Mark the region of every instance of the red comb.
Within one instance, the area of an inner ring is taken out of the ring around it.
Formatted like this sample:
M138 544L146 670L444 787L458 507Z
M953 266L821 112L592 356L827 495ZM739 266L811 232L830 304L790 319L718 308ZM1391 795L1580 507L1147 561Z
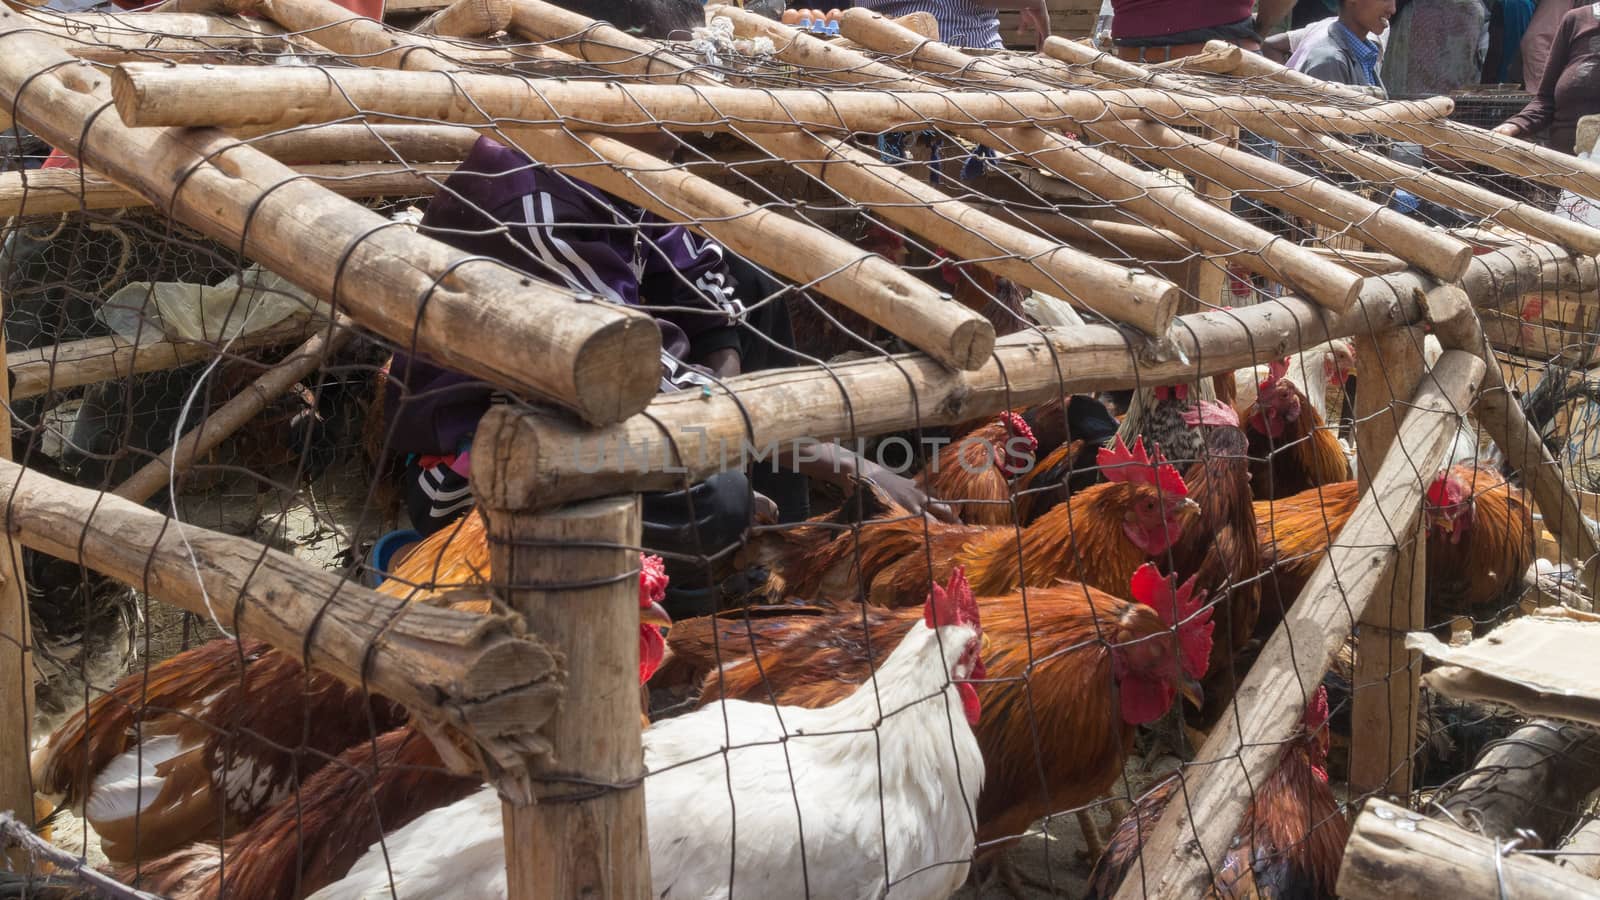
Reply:
M925 605L924 622L930 629L950 625L968 625L981 630L978 606L965 576L964 567L958 566L952 570L945 587L941 588L937 583L933 585Z
M1451 493L1454 480L1453 473L1447 469L1440 472L1430 484L1426 496L1428 505L1438 508L1453 505L1458 498L1452 498Z
M1326 687L1320 683L1312 696L1307 706L1304 717L1304 726L1308 733L1314 733L1326 723L1330 713Z
M1137 439L1131 451L1119 435L1111 448L1101 448L1097 454L1097 464L1105 470L1104 474L1108 481L1152 484L1167 496L1178 498L1186 497L1188 493L1187 485L1176 468L1167 463L1157 447L1153 458L1145 452L1142 436Z
M1196 575L1174 591L1175 576L1162 576L1154 563L1145 563L1135 573L1130 584L1133 598L1137 601L1151 607L1168 627L1176 626L1185 672L1192 678L1199 679L1207 673L1215 623L1211 621L1213 608L1204 606L1205 590L1195 591Z
M1237 412L1227 405L1217 401L1202 401L1182 412L1184 422L1191 427L1202 425L1217 427L1229 426L1239 427L1239 418Z
M660 603L664 598L669 579L666 573L663 559L658 556L640 553L641 568L640 581L640 608L644 608L653 603Z
M1022 416L1012 411L1001 412L999 418L1005 422L1011 434L1026 441L1030 450L1036 450L1038 445L1035 435Z

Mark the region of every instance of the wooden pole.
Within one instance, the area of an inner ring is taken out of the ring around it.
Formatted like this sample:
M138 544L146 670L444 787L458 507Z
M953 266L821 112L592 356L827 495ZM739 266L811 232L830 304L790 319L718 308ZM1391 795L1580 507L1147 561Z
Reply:
M1337 885L1337 895L1348 900L1435 900L1443 889L1461 897L1519 900L1597 900L1600 896L1600 882L1533 856L1512 853L1505 845L1375 798L1359 814L1346 849Z
M619 626L637 616L640 516L637 496L610 498L538 514L502 508L493 468L475 453L474 487L487 514L492 570L505 579L501 592L511 609L524 617L529 627L566 653L567 700L542 731L550 742L550 764L535 776L532 804L505 803L503 816L508 900L561 900L578 897L642 898L651 895L650 862L646 833L639 695L637 630Z
M1341 533L1334 540L1296 603L1267 643L1237 691L1237 715L1222 717L1197 755L1197 763L1179 772L1184 784L1144 842L1146 858L1166 861L1161 868L1126 880L1116 894L1117 899L1202 897L1210 885L1212 873L1227 851L1252 797L1252 786L1263 785L1278 760L1281 745L1299 725L1307 699L1319 684L1333 656L1384 582L1383 574L1421 516L1421 502L1429 479L1418 474L1440 468L1453 439L1459 419L1484 376L1484 361L1463 351L1447 351L1417 392L1399 430L1395 449L1387 456Z
M1259 199L1336 229L1352 229L1357 235L1446 280L1459 278L1471 256L1471 248L1464 242L1393 213L1336 186L1243 151L1182 133L1156 123L1121 122L1109 116L1080 123L1079 128L1120 143L1124 149L1142 158L1175 165L1236 191L1255 192ZM963 83L975 80L1019 90L1049 91L1049 86L1014 74L998 66L941 45L920 43L908 31L875 14L860 9L848 11L841 20L841 30L854 40L918 68L933 72L959 72Z
M115 183L98 173L60 169L0 172L0 216L18 216L111 209L145 208L152 205L148 199ZM448 165L413 165L409 163L368 163L356 165L310 165L297 167L294 171L302 178L318 183L337 195L352 198L417 195L430 196L436 188L435 179L445 178L455 167Z
M475 131L458 126L341 124L312 127L251 137L245 142L251 147L288 164L299 166L369 160L384 162L401 162L415 166L428 163L457 162L465 158L479 137Z
M147 12L134 16L118 13L83 12L61 13L38 8L18 12L26 16L35 35L56 38L64 50L78 58L102 60L136 58L142 55L171 55L179 59L218 51L274 54L292 52L293 48L282 28L262 20L187 13Z
M1424 627L1426 560L1426 524L1421 516L1409 532L1396 532L1398 551L1388 574L1387 590L1381 589L1360 617L1353 689L1348 782L1355 792L1408 796L1412 781L1412 762L1419 708L1420 655L1405 648L1406 633ZM1355 349L1364 374L1356 396L1357 477L1362 493L1370 491L1373 477L1390 454L1405 411L1405 400L1415 395L1427 371L1421 352L1424 333L1415 326L1356 336Z
M1450 158L1489 166L1499 171L1549 184L1589 197L1600 196L1600 163L1581 159L1518 139L1458 122L1445 120L1429 122L1375 122L1375 133L1398 140L1415 142ZM1361 105L1370 106L1377 102L1373 97L1296 72L1257 54L1241 53L1239 68L1232 74L1247 78L1251 92L1266 93L1264 82L1277 81L1297 88L1314 90L1322 94L1333 94Z
M670 490L719 470L723 453L735 459L743 447L765 454L801 439L848 440L915 427L959 422L1081 391L1182 383L1251 365L1265 353L1280 357L1332 338L1420 321L1419 298L1435 284L1421 275L1402 273L1370 279L1358 304L1342 316L1329 315L1307 301L1290 297L1230 311L1180 316L1171 333L1172 347L1157 360L1129 345L1125 330L1108 325L1030 330L998 339L993 362L957 378L931 360L912 355L807 368L740 375L704 396L664 395L643 415L598 431L577 428L558 416L512 410L491 410L478 433L496 432L494 457L506 460L505 484L516 486L528 502L557 503L616 492Z
M449 6L431 15L412 30L416 34L463 38L482 38L504 31L509 24L511 16L511 0L457 0Z
M1528 849L1553 848L1584 813L1586 799L1600 784L1600 733L1588 726L1539 718L1487 747L1464 777L1441 798L1434 798L1438 818L1445 818L1477 834L1509 842L1525 828L1537 835L1538 843L1523 842Z
M1025 159L1158 226L1168 228L1202 248L1220 254L1232 254L1252 271L1295 288L1330 309L1345 310L1360 290L1360 277L1232 216L1191 191L1154 174L1144 172L1096 150L1036 128L996 129L956 129L963 137L1022 155ZM942 45L925 44L920 36L879 16L857 9L844 13L858 42L887 53L906 44L939 50L941 64L955 69L983 62ZM860 53L832 46L828 52L842 74L865 80L877 77L884 68L903 80L908 77ZM795 62L817 54L809 48L814 37L797 33L779 48L779 58ZM755 34L783 26L753 22L749 13L734 17L735 27ZM915 82L930 92L943 89L928 82Z
M5 528L25 546L93 569L211 621L232 632L259 639L313 667L404 705L458 771L479 769L513 796L529 796L527 758L546 746L539 730L557 706L562 684L561 665L543 643L526 633L520 620L495 613L483 615L418 604L375 592L336 574L250 540L177 523L156 512L109 494L72 485L0 460L0 490L9 501L0 511ZM464 737L478 754L476 761L463 758L454 741Z
M1556 865L1593 879L1600 879L1600 818L1591 818L1582 826L1571 834L1561 846L1561 855L1556 858Z
M143 503L167 486L175 475L187 471L197 459L213 450L234 433L247 424L271 402L314 371L353 336L352 323L346 320L330 324L330 331L316 334L243 390L205 417L201 423L187 432L170 448L140 468L114 490L116 495L137 503Z
M117 335L84 339L10 354L8 368L13 381L11 399L21 399L148 372L167 370L214 357L218 349L212 343L162 340L136 345ZM326 323L310 318L299 318L236 338L230 344L231 351L240 352L299 341Z
M29 34L27 16L0 9L0 106L17 111L26 127L91 168L155 201L174 218L242 251L396 344L413 348L440 364L510 389L550 399L595 422L612 421L642 409L659 388L659 373L636 362L659 356L659 330L651 317L631 308L589 301L565 289L534 280L505 265L456 251L298 177L292 170L212 129L129 129L108 113L109 85L104 75Z
M14 535L8 529L0 547L0 812L9 811L26 826L34 824L33 788L29 765L34 711L34 671L26 587L20 547ZM9 462L12 458L10 390L6 379L0 379L0 459ZM1 854L15 871L28 872L33 865L25 852L8 851ZM4 334L0 332L0 364L6 361ZM3 319L4 301L0 297L0 323Z

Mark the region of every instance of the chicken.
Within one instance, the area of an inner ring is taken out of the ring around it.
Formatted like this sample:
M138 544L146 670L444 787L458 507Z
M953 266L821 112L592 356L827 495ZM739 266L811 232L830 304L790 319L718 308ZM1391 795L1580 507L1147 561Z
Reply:
M1252 501L1245 434L1234 424L1236 416L1230 408L1214 402L1209 409L1198 410L1194 423L1205 425L1207 459L1185 473L1190 496L1201 511L1184 529L1171 550L1173 570L1179 578L1195 577L1198 586L1218 602L1221 634L1214 642L1204 683L1206 702L1200 721L1214 722L1232 698L1236 679L1235 659L1251 640L1259 611L1261 562L1255 510Z
M1254 504L1261 567L1265 574L1261 586L1260 610L1255 629L1256 638L1264 639L1270 636L1300 594L1321 561L1329 543L1344 527L1359 501L1357 481L1349 480L1307 490L1289 497L1272 501L1258 500Z
M296 900L345 876L385 830L399 829L418 817L469 796L480 787L479 779L449 774L433 744L408 723L372 739L359 740L304 781L295 795L283 799L245 830L226 839L221 845L199 842L138 866L141 887L174 900L206 900L225 895L264 900ZM667 584L664 564L658 557L641 555L638 677L643 686L663 662L666 644L659 627L670 624L660 606ZM130 881L135 871L118 873Z
M1312 696L1303 718L1304 732L1290 740L1274 772L1257 789L1238 831L1219 865L1206 898L1332 898L1350 828L1329 785L1326 768L1328 704L1326 690L1319 686ZM1127 876L1137 877L1142 866L1158 871L1167 860L1141 860L1142 833L1148 833L1175 796L1183 803L1178 777L1173 775L1140 798L1132 812L1120 822L1107 849L1090 874L1087 897L1091 900L1109 900Z
M1100 401L1084 395L1074 395L1066 400L1064 414L1061 399L1053 400L1025 412L1024 419L1032 428L1038 444L1038 461L1015 480L1013 487L1020 523L1031 524L1074 492L1095 484L1100 478L1093 461L1099 450L1116 436L1118 423Z
M1013 522L1010 481L1033 464L1037 443L1032 432L1021 416L1007 411L994 420L944 447L926 469L917 476L917 484L932 498L948 501L965 523L980 525L1008 525Z
M930 591L918 621L910 626L871 681L819 709L781 707L731 700L656 724L644 736L646 814L654 896L693 899L756 891L769 898L803 897L855 898L948 896L965 880L974 848L973 808L984 780L984 763L971 729L982 711L971 680L985 678L978 606L958 569L945 587ZM501 800L487 787L466 799L418 818L369 851L344 879L314 894L320 900L389 896L390 874L401 898L506 896Z
M977 602L990 644L985 657L988 678L976 691L985 714L975 728L988 774L978 806L979 840L986 845L1019 835L1044 815L1088 805L1107 791L1121 775L1138 727L1164 716L1180 692L1198 703L1195 680L1203 674L1212 639L1211 610L1191 581L1178 589L1147 563L1130 580L1131 603L1079 584L1061 584L1006 596L980 597ZM668 640L674 662L690 661L691 675L703 671L701 702L724 697L816 708L834 702L866 679L916 620L916 610L821 604L789 609L778 607L752 618L710 617L677 622Z
M321 672L307 672L295 657L275 651L261 641L217 639L173 657L127 677L58 728L32 756L34 788L57 805L76 807L100 835L103 852L115 863L161 855L187 843L246 825L288 795L295 781L353 743L402 723L401 709Z
M1272 364L1268 379L1259 385L1256 402L1247 410L1244 419L1249 440L1253 494L1259 500L1283 498L1315 486L1335 483L1351 478L1349 461L1334 431L1326 426L1321 414L1291 380L1284 377L1288 367L1287 359Z
M880 493L857 494L837 513L779 537L780 547L769 556L784 592L769 587L769 594L853 600L864 583L869 601L884 606L906 606L957 565L966 567L974 590L982 597L1009 593L1023 584L1042 587L1073 579L1116 595L1124 593L1135 570L1147 560L1165 552L1197 509L1180 474L1157 453L1151 458L1140 440L1131 451L1118 440L1112 449L1100 449L1097 458L1109 482L1080 491L1020 532L1013 526L980 527L938 523L909 515ZM857 497L864 501L860 517L872 519L855 532L836 533L854 509Z
M78 807L100 835L106 856L116 863L158 856L190 842L245 827L290 793L293 786L346 747L404 723L403 709L324 673L304 670L299 660L255 640L218 639L151 667L148 674L131 674L57 729L33 755L34 788L55 803ZM475 514L429 538L432 545L452 551L431 556L414 550L405 561L412 583L431 582L431 590L414 592L413 602L446 600L460 610L487 612L493 600L463 587L487 584L487 547L481 516ZM658 558L649 557L640 578L665 584L665 574ZM390 579L379 589L400 595L411 591L404 580Z
M1490 624L1520 599L1524 587L1523 574L1533 560L1533 546L1537 536L1528 502L1523 491L1507 483L1496 469L1460 465L1439 474L1429 486L1425 502L1429 531L1426 559L1427 577L1427 626L1441 625L1455 616L1467 616L1480 626Z
M1344 384L1356 371L1356 357L1353 343L1346 339L1338 339L1314 346L1288 358L1289 364L1283 376L1299 387L1314 409L1327 416L1327 388ZM1231 385L1234 392L1233 406L1241 414L1245 413L1256 403L1258 385L1271 378L1271 365L1258 365L1253 367L1236 370Z

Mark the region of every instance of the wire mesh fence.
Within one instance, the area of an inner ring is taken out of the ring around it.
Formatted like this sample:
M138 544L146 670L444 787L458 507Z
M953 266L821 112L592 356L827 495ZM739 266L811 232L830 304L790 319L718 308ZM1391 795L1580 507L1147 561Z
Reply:
M1518 867L1547 855L1590 877L1593 715L1438 678L1440 654L1482 649L1504 625L1593 612L1596 225L1579 207L1600 182L1593 163L1487 133L1436 97L1387 102L1224 51L1140 67L1055 38L1039 53L967 53L856 9L827 41L739 9L628 3L603 12L617 27L535 0L411 11L380 25L322 0L272 0L249 17L0 11L0 92L12 121L0 199L12 462L1 463L14 561L0 596L32 629L0 620L0 690L37 698L6 722L0 805L35 815L0 884L26 897L142 891L165 897L530 896L590 889L664 896L1176 896L1335 895L1357 812L1374 797L1500 843Z

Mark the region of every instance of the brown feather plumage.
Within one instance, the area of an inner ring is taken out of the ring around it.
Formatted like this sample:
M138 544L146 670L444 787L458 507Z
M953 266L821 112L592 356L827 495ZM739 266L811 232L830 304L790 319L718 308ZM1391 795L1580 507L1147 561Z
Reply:
M1472 519L1458 543L1430 526L1427 554L1427 625L1439 625L1456 616L1468 616L1483 625L1493 620L1522 596L1524 573L1532 562L1537 533L1532 520L1531 509L1522 490L1507 483L1498 471L1480 466L1463 465L1452 468L1451 476L1467 486L1472 500Z
M1260 608L1255 634L1264 639L1277 627L1292 604L1299 596L1320 562L1331 539L1340 532L1354 510L1359 500L1356 481L1348 480L1306 490L1284 499L1254 502L1262 569L1266 572L1262 585Z
M994 420L971 431L942 448L928 468L917 475L916 482L930 497L947 502L965 523L977 525L1007 525L1013 522L1011 476L994 459L994 448L1005 448L1012 435L1004 420Z
M1249 444L1253 495L1258 500L1286 498L1310 488L1348 480L1351 476L1349 462L1335 431L1327 426L1320 412L1316 410L1299 388L1286 380L1280 382L1277 389L1298 395L1301 411L1294 421L1285 422L1283 433L1278 438L1271 438L1257 427L1254 420L1268 392L1264 390L1244 416Z

